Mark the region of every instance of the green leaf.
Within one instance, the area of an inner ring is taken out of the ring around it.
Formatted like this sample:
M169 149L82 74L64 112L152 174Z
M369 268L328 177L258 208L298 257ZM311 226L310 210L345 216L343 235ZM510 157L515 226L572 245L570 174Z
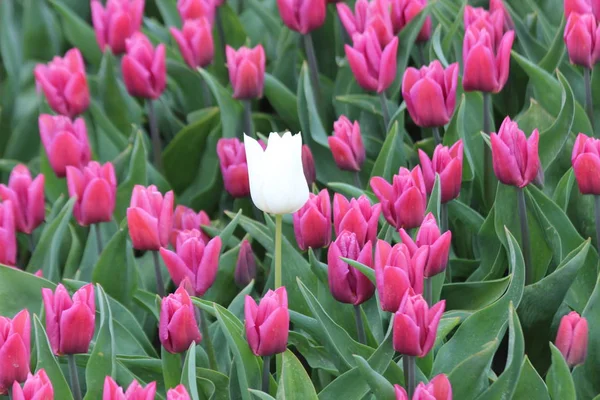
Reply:
M0 302L0 315L7 316L12 316L23 309L27 309L32 313L38 313L40 309L40 305L42 301L41 290L45 288L55 289L56 285L52 282L43 278L40 278L30 273L0 264L0 298L3 298Z
M525 356L518 384L515 392L513 398L519 399L522 398L527 398L531 400L550 400L546 386L544 382L529 360L527 356ZM573 398L575 398L573 393Z
M483 308L493 303L504 294L510 282L511 276L507 276L496 280L477 282L469 282L451 283L445 284L442 288L442 292L441 297L446 300L446 310L453 310L458 309L475 311Z
M129 205L134 186L137 184L145 186L147 182L147 168L146 153L143 142L142 132L138 130L135 135L135 139L131 153L127 174L124 180L119 185L117 189L116 200L115 217L117 221L123 220L126 216L126 210Z
M198 389L196 379L196 344L192 343L189 348L185 357L181 378L181 383L187 388L192 400L199 400Z
M175 354L171 353L161 346L161 359L162 371L164 382L165 387L167 390L175 387L180 383L182 375L186 372L182 372L181 357L179 354Z
M280 377L276 398L278 400L294 399L298 398L310 400L316 400L318 397L312 382L303 366L293 353L288 348L283 355L281 378Z
M380 374L373 370L366 360L364 358L355 355L354 357L359 370L365 377L376 399L382 399L395 400L395 395L394 388L390 382Z
M264 93L267 98L277 113L285 122L289 130L296 132L300 131L300 122L298 115L297 108L298 108L296 95L293 93L282 83L278 79L272 75L267 73L265 76L265 80Z
M348 95L337 96L334 100L354 106L362 110L377 116L378 117L383 117L383 114L379 98L376 96L364 94L346 94Z
M120 302L124 304L128 304L132 297L135 285L134 276L134 272L128 268L127 263L123 263L127 256L128 247L127 243L128 235L128 229L120 229L111 239L103 250L93 271L92 282L102 285L108 295Z
M563 356L553 343L549 343L552 356L552 364L546 376L546 382L550 395L553 400L568 399L575 399L576 397L574 382L569 368Z
M57 24L56 17L50 11L45 0L26 0L23 5L23 54L25 59L49 60L54 56L59 53L61 44L61 35L60 30L53 29Z
M476 232L480 230L484 222L484 218L476 211L464 203L456 199L449 202L448 207L449 216L453 219L459 220L461 222L469 226L472 231Z
M359 262L348 258L342 257L340 257L342 261L348 263L351 267L355 268L368 278L373 284L376 284L375 273L374 269Z
M490 342L485 344L476 352L472 354L454 367L448 375L452 388L454 398L459 399L474 398L487 387L487 369L492 360L495 351L499 344L499 340L495 339ZM465 379L468 375L469 379Z
M159 10L163 20L166 26L170 26L181 27L181 19L178 11L175 2L167 0L155 0L156 5Z
M243 130L242 124L243 112L243 108L240 102L232 98L228 90L221 86L215 78L204 69L197 69L200 73L215 97L219 106L220 112L221 123L223 127L223 137L230 138L240 137Z
M556 29L556 33L551 45L548 49L548 51L542 60L540 61L539 66L546 71L550 73L558 68L564 56L566 48L564 44L563 34L566 23L566 18L562 18L560 26Z
M405 156L402 151L403 147L402 134L399 128L398 123L394 123L386 137L385 141L377 158L371 172L371 177L379 176L391 183L393 175L397 173L400 167L405 164Z

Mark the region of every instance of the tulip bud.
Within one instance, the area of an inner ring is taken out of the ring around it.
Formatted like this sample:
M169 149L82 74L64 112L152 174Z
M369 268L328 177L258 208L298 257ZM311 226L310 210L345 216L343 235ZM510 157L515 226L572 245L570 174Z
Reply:
M435 181L435 175L439 174L440 178L441 196L441 203L446 203L458 197L460 194L462 179L463 157L463 144L462 139L449 148L440 144L436 147L431 160L424 151L419 150L419 157L428 196L432 192Z
M236 138L220 138L217 144L217 152L220 162L220 166L226 191L234 197L245 197L250 194L250 190L248 174L248 167L246 157L246 151L244 145Z
M86 124L84 118L79 118L74 121L64 116L52 116L47 114L43 114L39 116L38 122L41 140L47 154L50 165L57 176L62 178L66 176L66 166L73 166L77 168L82 168L87 165L91 158L91 151L88 139Z
M366 157L366 153L361 134L360 126L358 121L352 122L346 117L342 115L334 124L334 135L328 137L328 143L331 149L334 160L339 168L343 170L354 171L360 171L362 165Z
M454 112L456 101L456 91L458 76L458 64L454 63L444 70L439 60L435 60L428 66L424 66L419 70L412 67L407 68L402 81L402 95L406 103L410 116L419 127L436 127L443 126L449 122Z
M244 239L241 244L234 274L234 278L236 285L240 288L246 287L256 276L256 263L250 242L246 239Z
M429 213L423 221L417 234L416 242L412 240L411 236L403 229L399 229L399 233L403 243L406 245L411 255L415 257L421 248L428 248L429 250L424 272L424 276L428 278L432 277L445 270L448 260L452 235L449 230L441 234L433 213Z
M162 194L157 190L156 186L152 185L146 188L140 185L135 185L133 191L131 199L130 206L127 210L127 221L132 242L134 248L138 250L151 250L155 251L168 244L170 231L172 226L173 205L174 199L172 191L167 192L163 198Z
M589 137L580 132L575 142L571 158L575 176L581 193L586 194L600 195L600 140Z
M379 218L381 213L381 204L376 204L372 206L369 200L365 195L361 195L358 199L351 199L349 202L342 194L335 193L333 203L333 222L336 235L338 236L345 230L355 233L359 246L363 246L366 242L370 241L374 244L377 239L377 234Z
M308 185L310 188L316 180L316 169L314 159L311 151L309 146L305 144L302 147L302 159L303 171Z
M269 290L258 305L251 296L245 296L245 325L246 337L250 348L256 356L269 356L280 353L285 352L287 346L289 331L289 321L288 298L285 287L279 287L275 291Z
M330 290L334 298L338 301L355 305L359 305L370 299L375 291L375 287L367 277L362 273L339 258L342 257L352 259L372 268L372 244L369 240L364 246L360 246L356 234L349 231L343 231L331 245L328 251L328 278Z
M294 232L298 245L301 250L307 250L309 247L314 249L327 247L331 240L331 207L330 198L327 189L323 189L318 195L309 194L309 199L304 206L293 215Z
M375 253L375 272L377 287L382 309L389 312L396 312L406 292L410 289L417 294L422 294L424 281L423 277L425 264L427 260L429 252L428 248L424 247L419 250L413 257L406 245L402 243L397 244L393 247L388 243L382 240L378 240Z
M6 395L14 382L24 382L27 378L30 371L30 333L31 329L29 311L26 309L18 313L12 320L6 317L0 316L0 395Z
M179 286L175 292L162 299L159 324L159 338L164 348L171 353L182 353L186 351L193 342L199 343L202 339L195 316L194 306L188 293L183 286Z
M503 0L489 0L489 6L490 12L492 15L496 12L500 12L502 16L503 23L503 27L505 31L514 30L515 28L514 22L511 17L510 14L506 8ZM598 1L594 0L592 1ZM565 0L568 1L570 0Z
M588 338L588 324L586 318L581 317L577 312L573 311L567 315L562 317L555 342L556 346L564 357L567 363L571 368L577 365L584 363L587 354Z
M17 244L15 226L14 208L11 201L9 200L0 203L0 264L11 266L14 266L16 262L17 248Z
M24 164L18 164L11 172L8 185L0 184L0 199L4 201L11 201L16 230L30 235L45 219L44 175L40 174L33 180L29 170Z
M463 82L463 87L465 91L478 91L496 93L502 90L508 78L510 63L510 54L514 38L514 31L508 31L502 37L498 45L494 45L494 40L493 36L494 32L490 32L487 28L479 29L476 25L472 25L467 28L464 39L463 48L463 61L464 65Z
M430 308L427 303L421 295L412 295L407 291L394 317L393 324L393 346L396 351L407 356L414 356L423 357L427 355L432 348L436 338L438 325L445 308L445 300L440 301Z
M277 0L279 12L284 24L290 29L305 35L314 30L320 27L324 24L326 15L326 0Z
M150 383L145 387L141 386L136 380L133 380L125 393L127 400L154 400L156 392L156 382L154 381Z
M102 400L127 400L123 390L110 376L106 376L104 382L103 391L103 395Z
M491 36L494 48L497 48L500 43L505 32L504 29L504 14L503 10L495 9L497 10L491 10L491 3L490 6L490 12L481 7L473 7L468 4L465 8L463 16L465 31L471 26L473 26L478 30L486 30Z
M190 68L195 69L199 67L205 67L212 63L214 56L214 43L212 33L212 27L210 21L204 17L203 19L185 20L182 31L172 27L170 31L178 45L181 53L185 61Z
M397 60L398 38L394 37L386 46L381 46L377 34L373 28L369 27L364 33L352 35L353 46L345 45L345 50L350 67L358 83L363 89L380 93L384 92L394 81L397 71Z
M300 133L293 135L288 131L282 136L274 132L270 134L267 147L264 151L256 140L244 134L244 139L249 175L251 197L256 207L262 211L274 214L287 214L296 212L305 204L309 197L309 193L302 165L302 137Z
M190 396L187 391L184 385L180 384L175 388L173 389L169 389L167 393L167 399L165 400L191 400Z
M600 60L600 26L598 26L596 19L593 14L583 14L571 13L567 22L564 33L564 39L571 63L590 69Z
M381 46L384 47L393 39L395 35L393 31L389 8L389 0L358 0L355 4L355 13L353 14L349 6L341 2L336 5L340 20L351 38L357 33L362 34L369 27L373 28L377 36Z
M39 369L35 375L28 374L27 380L22 388L17 381L14 382L12 388L12 400L54 400L54 392L52 384L44 369Z
M241 47L236 51L229 46L226 46L227 67L229 71L230 82L233 89L233 98L242 100L253 99L262 97L264 88L265 68L266 59L263 46L259 44L255 48Z
M88 108L90 101L90 95L85 70L85 65L79 49L75 48L68 51L63 58L55 57L47 65L41 64L36 65L34 71L37 87L43 91L50 107L58 114L67 116L72 118L82 113Z
M146 36L140 32L136 32L130 38L126 40L126 54L123 56L121 65L124 83L130 95L144 98L153 99L159 98L166 86L166 49L164 44L160 44L155 48Z
M597 11L600 11L600 3L596 0L564 0L564 12L566 20L568 20L571 14L571 13L586 14L592 13L598 15Z
M427 6L427 0L391 0L391 18L395 36L414 18ZM430 16L427 16L423 25L416 39L417 42L423 42L428 41L431 36L432 24Z
M419 226L423 220L427 206L427 195L423 176L420 167L416 166L411 172L407 168L401 167L398 174L393 176L393 184L389 183L380 177L373 177L370 182L373 191L380 201L384 216L388 222L397 229L403 228L407 229L411 229Z
M120 54L125 52L126 48L125 41L136 32L140 30L143 17L145 0L107 0L105 9L99 0L91 0L91 8L92 20L97 42L103 52L108 45L114 54Z
M523 132L518 127L517 123L506 117L503 122L497 134L491 133L491 143L494 172L499 181L506 185L510 185L522 188L528 185L532 180L536 178L540 165L540 161L538 153L539 134L537 129L534 129L528 140Z
M217 273L219 262L219 258L222 245L221 239L218 235L206 243L202 240L200 232L196 230L192 230L193 234L189 235L186 231L180 233L177 244L177 253L160 247L160 253L174 283L179 286L183 280L187 277L192 284L195 295L202 296L213 285Z
M213 24L215 15L215 2L208 0L177 0L177 8L182 21L197 20L202 18L206 18L211 25Z
M440 374L436 376L427 384L421 381L416 388L413 396L413 400L452 400L452 388L449 380L445 374Z
M102 167L98 162L92 161L82 171L72 166L67 166L67 184L70 197L76 197L77 199L73 210L75 217L80 225L85 226L102 222L110 222L115 208L116 200L117 181L113 165L109 161Z
M177 240L180 233L186 230L197 230L200 235L200 239L206 244L211 238L200 228L203 226L210 226L211 222L207 213L203 211L197 213L192 209L182 205L177 205L173 214L173 223L170 238L170 244L176 251L177 247Z
M42 295L46 317L46 328L52 349L56 355L64 355L80 353L87 353L95 330L95 307L94 286L90 284L85 285L75 292L72 299L63 285L59 283L54 293L48 288L42 288Z
M405 389L401 386L397 384L394 386L395 399L398 400L409 400Z

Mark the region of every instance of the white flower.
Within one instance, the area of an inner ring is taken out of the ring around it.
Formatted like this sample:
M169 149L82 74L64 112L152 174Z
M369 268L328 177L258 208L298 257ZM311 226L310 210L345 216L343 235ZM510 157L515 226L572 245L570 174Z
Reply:
M281 137L275 132L270 133L267 147L264 151L256 140L244 134L244 139L250 186L251 198L258 209L273 214L291 214L298 210L305 204L309 197L309 193L304 174L302 162L302 138L300 133L294 136L288 131Z

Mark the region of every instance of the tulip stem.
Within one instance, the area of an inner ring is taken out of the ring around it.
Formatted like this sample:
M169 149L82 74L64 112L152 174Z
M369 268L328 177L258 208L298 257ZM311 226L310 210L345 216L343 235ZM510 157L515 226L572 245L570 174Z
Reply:
M203 335L203 341L205 345L209 360L209 365L212 370L218 371L218 367L217 363L215 350L209 332L209 327L208 320L206 317L206 313L199 307L197 307L198 315L201 328Z
M101 235L100 225L101 224L97 223L95 225L94 223L94 228L96 235L96 241L98 253L98 255L101 255L103 248L102 238Z
M415 357L413 356L403 355L403 365L405 381L405 385L407 390L408 397L410 400L413 396L416 384L415 373Z
M211 106L211 93L208 87L207 81L201 76L201 93L204 107L207 108Z
M388 110L386 94L383 90L379 95L380 102L382 110L383 117L384 123L385 128L384 137L387 136L388 129L390 121L389 108Z
M364 327L360 305L354 305L355 317L356 321L357 333L359 343L364 344L366 344L366 336Z
M275 239L275 265L274 284L274 288L276 289L282 286L282 265L281 267L282 259L281 251L282 243L282 215L278 214L275 217L276 226Z
M270 381L270 366L271 356L264 356L263 359L262 387L262 391L268 394L269 393Z
M362 188L362 184L360 176L360 172L359 171L355 171L354 176L355 184L357 187L358 188Z
M592 130L592 134L594 134L594 117L593 102L592 95L591 72L591 68L584 68L584 78L586 106L586 111L591 124Z
M449 230L448 215L448 208L447 203L441 203L440 206L440 212L441 232L443 233ZM449 283L453 282L452 281L452 276L450 262L448 261L446 268L446 281Z
M153 155L155 167L160 171L162 170L161 140L154 106L154 102L152 99L148 99L147 102L149 123L152 143L153 151Z
M436 146L442 143L442 139L440 135L439 128L437 127L432 127L432 130L434 141L436 145Z
M244 119L243 124L244 133L249 136L254 138L255 136L253 130L252 113L252 109L251 100L242 100L243 105L244 109Z
M71 386L73 396L75 400L81 400L82 396L80 386L76 363L74 354L67 355L70 376Z
M518 210L520 222L523 253L525 265L526 284L532 284L533 276L531 257L531 252L529 228L527 217L526 202L524 188L517 188L517 194Z
M425 299L430 308L433 304L433 277L428 277L430 278L425 278Z
M600 196L596 194L595 199L595 214L596 230L596 234L597 244L596 242L597 248L599 248L600 250Z
M319 110L320 98L321 96L319 80L319 74L317 61L313 43L310 33L303 35L303 39L305 50L306 56L308 61L310 72L310 77L313 93L314 101L317 106L317 110Z
M35 245L33 236L33 232L27 235L28 240L29 250L32 256L33 254L35 249Z
M158 294L161 298L165 296L164 284L161 272L160 263L159 258L158 251L152 251L155 270L156 284L157 288L157 292Z
M423 48L424 47L423 42L421 42L416 44L417 50L418 62L421 66L425 65L425 60Z
M225 53L226 41L224 29L221 14L221 7L217 7L215 19L216 19L216 23L217 31L218 34L221 47L223 50L223 55L225 58Z
M491 151L490 146L484 145L483 153L484 179L484 198L483 198L485 206L491 207L495 193L494 187L495 181L491 178L494 176L492 168ZM483 131L489 135L491 131L491 94L487 92L483 92Z

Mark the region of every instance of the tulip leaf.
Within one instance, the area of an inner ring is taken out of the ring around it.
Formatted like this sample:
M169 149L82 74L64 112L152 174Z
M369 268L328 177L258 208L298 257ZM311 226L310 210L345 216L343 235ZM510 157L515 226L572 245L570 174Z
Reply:
M317 400L318 397L312 382L304 367L292 352L288 348L283 355L281 377L279 381L276 397L277 400L295 399L298 398L310 400Z
M551 400L547 389L543 380L538 373L529 360L527 356L525 356L518 384L515 392L512 398L528 398L532 400ZM573 393L573 399L576 394Z
M44 369L49 378L52 383L55 397L60 399L71 400L73 399L70 389L52 350L45 331L41 322L38 317L34 314L34 326L37 360L36 370Z
M32 313L38 313L40 309L40 305L42 301L41 290L45 288L55 289L56 284L46 279L38 277L32 274L19 269L6 266L0 264L0 297L3 301L0 301L0 315L5 316L13 316L23 309L27 309Z
M380 374L373 370L366 360L364 358L355 355L354 357L358 368L362 375L364 375L368 383L375 398L382 399L395 400L395 395L394 388L388 380Z
M457 399L470 398L476 398L478 394L482 392L487 386L487 370L492 360L499 343L499 339L495 339L483 345L478 351L477 351L456 365L448 375L452 387L453 397ZM470 379L464 379L467 375Z
M120 302L124 304L128 304L132 297L135 285L134 278L134 272L129 269L127 263L122 263L127 257L127 251L130 251L127 243L128 233L128 229L120 229L110 240L100 255L98 261L93 270L92 282L102 285L108 295Z
M376 284L375 273L374 269L359 262L345 257L340 257L341 260L345 262L350 266L356 269L362 273L364 275L374 284Z
M574 384L569 367L560 351L556 347L551 341L549 344L551 352L552 362L551 366L546 376L546 382L550 396L553 400L568 399L573 399L577 398Z
M106 376L114 376L116 371L115 344L115 337L112 314L107 297L100 285L96 285L95 288L97 300L97 305L100 312L101 323L96 338L95 343L86 366L86 378L87 392L83 400L90 400L100 398L103 390L104 381Z
M143 308L154 317L157 322L159 319L159 312L156 306L156 302L158 295L141 289L137 288L134 297L135 302Z
M298 103L296 95L293 93L273 75L267 73L265 76L265 82L264 93L267 98L277 113L284 121L289 130L293 132L299 132L301 129L297 111L298 107Z
M550 73L558 68L560 65L565 53L566 47L564 43L564 30L566 23L566 18L562 18L560 25L556 31L554 38L552 41L551 46L548 47L548 51L542 60L538 64L541 68Z
M254 389L249 389L250 393L254 396L254 398L261 400L275 400L275 398L274 398L268 394L262 391Z
M472 231L476 233L480 230L485 220L479 213L464 203L457 199L447 202L448 206L449 217L453 220L454 218L464 224L469 226Z
M232 98L230 93L209 73L203 69L198 69L199 72L212 92L219 106L221 122L223 129L223 137L230 138L240 137L243 130L242 124L243 112L243 108L240 102Z
M182 372L181 356L179 354L175 354L171 353L161 346L161 358L162 372L165 388L167 390L175 387L180 383L181 377L185 374L185 370Z
M26 0L23 5L23 55L25 59L51 60L54 55L59 53L61 45L61 31L52 28L57 25L56 16L50 11L46 2L42 0Z
M374 115L380 118L384 116L383 115L380 101L377 96L364 94L349 94L345 95L337 96L334 100L344 103L349 104Z
M160 12L160 13L165 24L167 26L181 27L181 19L178 11L175 2L170 1L166 0L156 0L155 3Z
M190 395L192 400L200 400L198 390L196 379L196 344L193 342L187 351L184 361L182 373L181 378L181 382L187 389Z
M14 80L17 80L22 67L23 50L18 37L17 25L19 24L14 8L19 6L15 3L11 2L2 2L0 5L0 52L4 67L9 77ZM3 146L4 142L0 139L0 154L3 154L4 150ZM8 139L9 134L2 137ZM7 110L2 110L3 114Z
M130 157L126 177L118 186L116 196L116 205L114 213L116 219L121 222L126 216L126 210L129 206L134 186L137 184L146 186L147 182L147 157L145 148L143 142L143 135L141 131L137 130Z
M402 132L397 122L395 122L387 135L384 143L371 171L371 177L379 176L391 183L393 175L397 173L400 167L404 165L406 161L404 153L402 151L403 147Z
M40 171L44 176L44 185L45 193L51 203L55 202L61 196L67 198L69 197L67 188L66 179L57 177L49 162L47 153L44 147L40 145Z
M441 297L446 300L446 310L454 310L458 309L475 311L484 308L493 303L504 294L509 284L512 277L510 275L499 279L487 281L473 282L447 283L442 288Z

